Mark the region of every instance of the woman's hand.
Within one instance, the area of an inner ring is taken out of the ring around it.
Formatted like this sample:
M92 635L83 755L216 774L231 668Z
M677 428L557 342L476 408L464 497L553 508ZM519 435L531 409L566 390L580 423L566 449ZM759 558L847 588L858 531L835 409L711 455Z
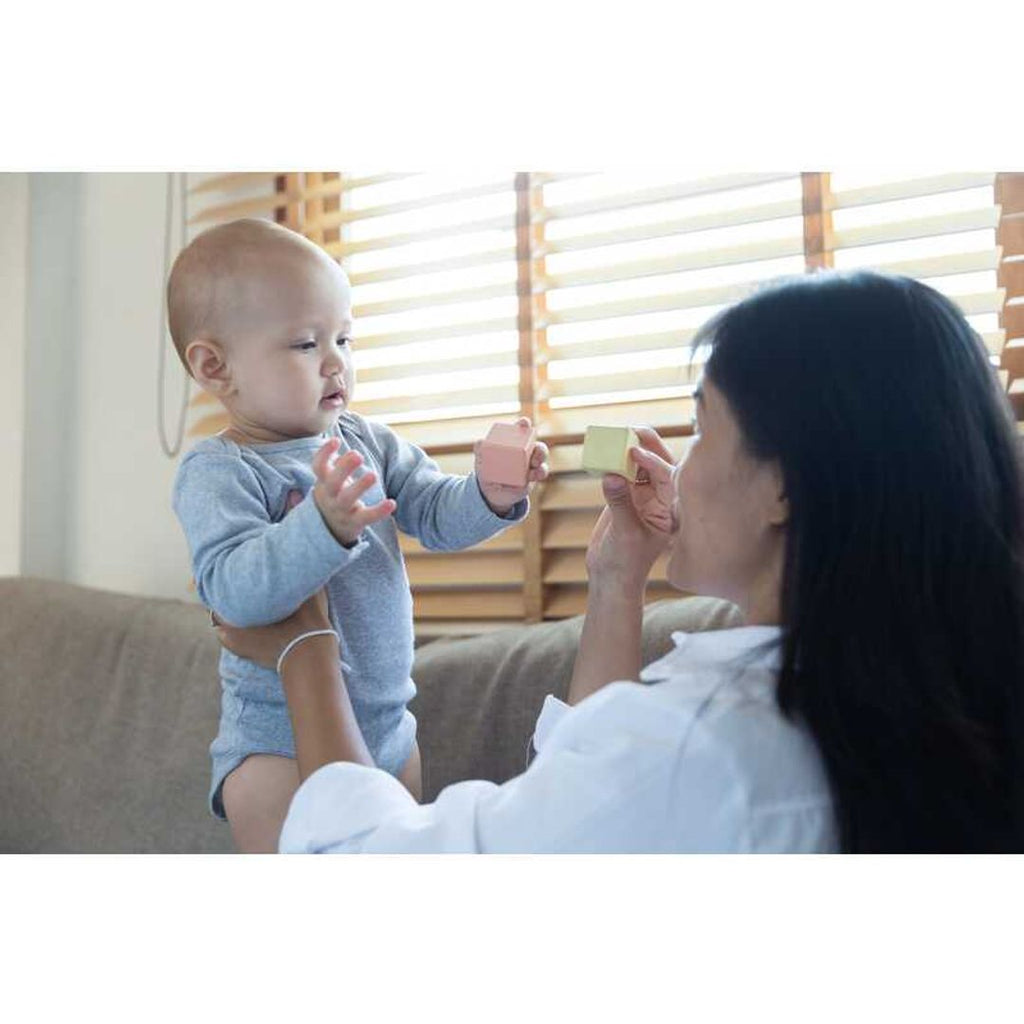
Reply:
M642 590L655 560L667 548L671 535L671 453L652 428L638 428L637 433L644 451L638 458L630 452L634 462L644 470L635 484L615 474L606 474L601 482L607 504L594 528L586 553L586 565L591 582L602 580L602 586L613 585L629 590Z
M223 646L240 656L272 669L276 668L278 659L285 646L293 639L301 634L315 630L332 628L329 617L326 591L321 589L304 603L291 615L282 621L264 626L241 628L224 623L211 613L218 637Z
M660 533L671 534L674 528L673 507L676 498L673 478L674 462L672 453L653 429L646 427L634 428L641 445L630 449L630 456L639 469L637 483L630 488L631 498L641 520L652 529Z

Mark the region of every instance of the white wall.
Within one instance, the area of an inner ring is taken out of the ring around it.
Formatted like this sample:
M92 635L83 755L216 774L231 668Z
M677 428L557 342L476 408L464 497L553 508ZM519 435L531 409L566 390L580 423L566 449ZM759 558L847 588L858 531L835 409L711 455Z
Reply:
M52 579L67 579L69 563L69 512L74 506L78 461L69 457L68 437L77 421L77 391L79 348L73 341L79 333L78 265L81 176L77 174L31 174L29 185L29 227L25 290L25 339L23 417L24 428L21 537L21 569L25 574Z
M189 597L188 551L169 502L177 462L162 454L157 433L157 370L163 272L165 176L161 174L83 174L79 259L79 309L77 421L71 448L78 463L69 536L69 580L84 584L133 593ZM176 421L182 386L182 371L173 350L168 352L167 419Z
M0 575L18 575L21 570L21 537L23 488L25 315L28 242L29 181L28 174L4 173L0 175L0 482Z
M157 433L157 349L163 280L164 174L30 175L27 338L34 355L26 361L25 453L24 480L28 524L23 523L21 571L129 593L190 598L187 548L169 504L176 461L162 454ZM183 385L177 357L169 350L166 402L169 433L174 433ZM7 513L0 509L3 540L10 540Z

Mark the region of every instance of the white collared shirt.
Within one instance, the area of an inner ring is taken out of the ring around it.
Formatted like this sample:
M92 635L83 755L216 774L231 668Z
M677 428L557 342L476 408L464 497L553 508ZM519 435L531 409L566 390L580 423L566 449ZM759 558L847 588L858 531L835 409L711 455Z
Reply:
M419 805L395 778L379 769L348 763L327 764L309 777L294 796L281 836L280 852L568 852L829 852L839 847L833 805L820 754L807 729L782 717L775 700L779 631L776 627L752 626L726 630L673 635L674 650L641 672L642 682L610 683L574 707L547 696L534 731L536 758L524 773L501 785L485 781L464 781L446 787L431 804Z

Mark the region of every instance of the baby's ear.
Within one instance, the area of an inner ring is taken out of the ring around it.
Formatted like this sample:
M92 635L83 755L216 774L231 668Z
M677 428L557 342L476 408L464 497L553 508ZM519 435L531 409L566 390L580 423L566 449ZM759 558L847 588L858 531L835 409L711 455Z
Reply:
M193 377L202 388L218 396L222 397L229 393L231 386L230 372L223 350L216 342L204 340L195 340L188 345L185 352L186 361Z

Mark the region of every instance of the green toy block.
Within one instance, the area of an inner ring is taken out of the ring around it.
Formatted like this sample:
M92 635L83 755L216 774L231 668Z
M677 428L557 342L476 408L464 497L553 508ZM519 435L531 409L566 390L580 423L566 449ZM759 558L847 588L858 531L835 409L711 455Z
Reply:
M594 474L616 473L632 481L636 480L638 467L628 456L630 446L639 446L639 440L634 430L629 427L591 425L586 428L582 458L583 469Z

